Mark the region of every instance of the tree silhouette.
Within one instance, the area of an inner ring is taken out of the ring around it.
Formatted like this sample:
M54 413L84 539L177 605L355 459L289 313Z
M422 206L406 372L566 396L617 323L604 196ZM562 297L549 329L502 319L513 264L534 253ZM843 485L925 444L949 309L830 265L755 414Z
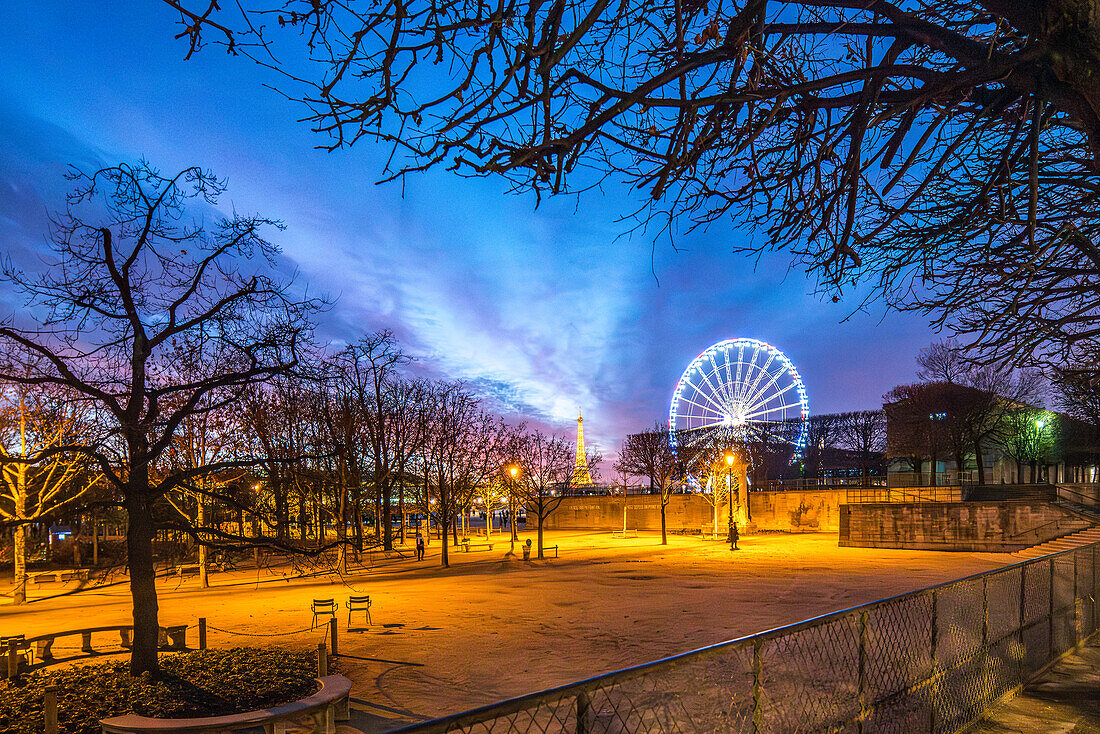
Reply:
M29 371L0 364L0 381L23 385L53 385L77 394L91 404L110 434L94 444L55 447L52 452L82 452L120 495L127 515L127 555L133 604L134 631L130 670L133 675L157 670L158 612L152 541L156 529L154 508L167 492L183 487L197 492L196 478L251 462L227 458L169 472L158 466L185 420L216 411L237 399L248 386L293 369L318 301L296 297L273 273L277 248L262 236L265 229L280 227L276 221L254 216L221 216L211 209L225 189L224 181L195 166L168 178L145 162L104 168L90 173L74 169L69 177L75 186L64 212L54 217L50 241L53 259L41 274L29 274L7 265L2 277L26 296L26 310L0 325L0 343L24 349L36 357ZM191 336L222 357L196 365L194 373L159 371L156 359Z

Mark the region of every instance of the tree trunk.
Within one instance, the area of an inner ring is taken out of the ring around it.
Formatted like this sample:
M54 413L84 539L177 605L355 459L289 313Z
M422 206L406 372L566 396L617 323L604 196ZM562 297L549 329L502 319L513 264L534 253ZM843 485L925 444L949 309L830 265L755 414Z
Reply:
M544 520L546 516L545 507L541 497L538 502L538 510L537 559L544 559Z
M209 588L208 565L208 555L206 546L200 542L198 546L199 579L201 588ZM200 531L201 537L201 528L205 526L205 509L202 495L197 495L197 506L196 523Z
M716 494L713 497L713 511L714 509L713 518L714 518L713 525L713 540L718 540L717 526L719 521L718 504L718 498Z
M980 441L975 443L974 448L976 458L976 462L978 481L978 485L984 485L986 482L983 457L981 451Z
M666 509L667 503L662 492L661 509L661 527L662 545L667 545Z
M392 515L391 511L392 489L388 480L384 484L382 491L382 503L383 541L384 550L389 551L393 551Z
M127 552L133 608L133 631L130 670L131 676L137 676L148 671L156 672L159 666L157 657L159 632L158 609L153 552L154 525L151 510L147 502L147 470L143 467L131 470L130 485L127 489L126 506L128 517L127 540Z
M338 572L342 574L347 574L347 552L346 537L347 533L346 520L346 515L348 494L347 489L342 480L339 498L339 505L338 509L339 515L337 522L337 536L339 541L338 552Z
M13 605L21 605L26 603L26 586L27 582L26 565L26 545L27 529L25 525L19 523L14 530L14 573L15 587L13 591Z

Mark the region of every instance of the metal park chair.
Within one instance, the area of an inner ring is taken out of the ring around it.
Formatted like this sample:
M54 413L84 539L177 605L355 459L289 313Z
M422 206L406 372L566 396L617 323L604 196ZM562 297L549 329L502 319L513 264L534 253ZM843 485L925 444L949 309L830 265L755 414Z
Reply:
M370 616L370 611L371 601L368 594L363 596L350 596L346 604L348 611L348 627L351 627L352 612L361 611L365 613L366 619L368 626L372 624Z
M311 611L313 615L312 627L316 629L317 621L319 616L327 615L335 620L335 616L338 606L333 598L328 599L314 599L311 604Z

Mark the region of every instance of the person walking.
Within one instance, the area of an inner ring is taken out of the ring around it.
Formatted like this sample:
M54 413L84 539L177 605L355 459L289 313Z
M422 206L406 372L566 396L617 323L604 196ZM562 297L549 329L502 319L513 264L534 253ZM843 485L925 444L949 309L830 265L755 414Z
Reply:
M424 560L425 554L425 543L423 535L418 530L416 537L416 560L420 561Z

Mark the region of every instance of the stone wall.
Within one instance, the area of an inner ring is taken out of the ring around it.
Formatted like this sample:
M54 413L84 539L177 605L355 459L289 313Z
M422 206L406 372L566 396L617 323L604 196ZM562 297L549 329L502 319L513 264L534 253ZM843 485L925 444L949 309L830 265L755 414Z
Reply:
M897 504L865 504L845 505L841 508L839 546L970 551L1010 552L1034 545L1089 527L1090 523L1050 503L1041 501L1002 501L998 502L961 502Z
M838 532L840 520L839 505L845 498L845 490L819 489L805 491L751 492L749 498L749 523L740 525L744 531L763 530L797 532ZM623 527L623 497L593 496L564 498L560 506L547 518L546 529L616 530ZM714 508L701 495L673 495L666 510L667 528L672 531L712 531ZM625 498L627 503L627 528L643 530L660 530L660 497L655 495L630 495ZM728 505L719 503L719 532L724 533L728 525ZM529 512L530 524L534 526L533 513Z

